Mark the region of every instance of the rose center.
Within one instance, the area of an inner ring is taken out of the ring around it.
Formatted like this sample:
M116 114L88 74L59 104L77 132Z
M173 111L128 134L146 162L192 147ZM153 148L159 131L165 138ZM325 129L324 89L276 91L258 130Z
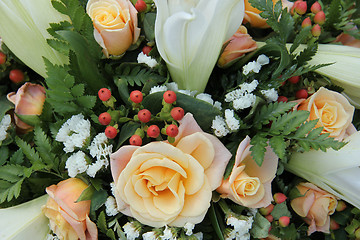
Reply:
M239 195L245 197L245 196L254 195L256 194L260 186L260 182L258 178L256 177L249 177L241 179L235 181L236 191Z
M321 121L322 121L324 125L330 125L336 122L337 116L337 114L336 107L330 105L326 103L323 108L319 109L319 112L321 117Z

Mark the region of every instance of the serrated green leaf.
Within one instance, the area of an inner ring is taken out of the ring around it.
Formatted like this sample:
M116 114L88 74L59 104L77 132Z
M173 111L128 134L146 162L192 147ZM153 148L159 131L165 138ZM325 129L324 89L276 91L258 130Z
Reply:
M6 163L8 159L9 155L9 151L8 147L4 146L1 146L0 149L0 166Z
M65 6L65 5L60 2L55 0L51 0L52 6L59 12L63 14L67 14L67 10Z
M297 129L295 134L294 137L305 137L316 125L318 121L318 119L314 120L311 120L304 123Z
M296 105L296 103L292 102L275 102L267 105L263 105L260 110L256 113L253 123L254 127L255 126L259 124L268 124L269 122L274 120L282 114L286 113Z
M300 32L296 36L290 49L290 53L293 53L299 46L302 42L303 44L305 40L306 40L310 33L311 29L311 28L310 26L303 28L302 28Z
M47 39L47 43L54 49L59 52L65 55L68 55L70 50L69 46L66 42L56 39Z
M252 157L259 167L260 166L261 166L263 162L266 150L266 148L268 145L267 141L269 140L265 137L259 134L257 135L255 135L251 140L250 144L252 145L250 149Z
M272 210L271 215L275 218L273 219L278 220L280 217L285 216L291 217L291 214L286 204L286 201L280 204L276 204L274 207L273 212Z
M106 216L104 212L105 211L101 211L99 215L98 216L97 221L96 223L98 227L101 232L106 233L108 229L106 220Z
M9 163L12 164L22 164L24 160L24 155L22 151L20 150L22 149L18 149L10 158Z
M286 145L285 140L283 136L275 136L271 138L270 137L269 143L276 155L281 159L283 159L285 156Z
M307 119L309 115L309 111L294 111L282 115L273 121L269 131L270 134L278 135L283 133L287 135L293 131L295 131L298 126Z
M7 164L9 165L1 166L0 169L0 179L7 181L11 183L14 183L18 181L23 177L24 173L24 167L17 165L13 165Z
M37 163L42 163L42 160L37 152L28 144L23 140L18 137L16 137L15 140L16 143L25 155L30 161L33 165Z
M76 99L78 100L76 100L79 104L81 106L88 109L92 109L95 106L96 100L97 99L96 96L82 96Z
M76 97L79 97L83 95L85 91L85 87L84 84L79 84L75 85L75 86L71 88L72 95Z
M14 198L18 198L20 194L21 188L21 186L25 178L22 178L16 182L12 183L11 183L7 181L0 180L0 203L2 203L6 201L10 201Z
M36 149L41 157L47 165L52 165L55 158L56 158L55 154L53 154L51 153L52 147L50 141L47 136L42 130L40 127L35 127L34 132L34 136L35 144L37 145Z

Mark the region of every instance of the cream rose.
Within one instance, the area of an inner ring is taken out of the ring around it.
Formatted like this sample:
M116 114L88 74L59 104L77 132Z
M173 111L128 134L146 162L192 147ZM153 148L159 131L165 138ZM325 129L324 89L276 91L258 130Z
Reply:
M94 26L94 36L96 40L103 49L104 53L107 57L110 55L122 55L131 45L137 41L141 30L137 26L137 12L135 8L129 0L89 0L87 4L86 10L93 22Z
M299 110L306 110L310 112L309 120L320 119L315 127L323 127L322 133L329 133L329 136L341 141L343 139L347 129L351 124L354 113L355 108L350 104L346 98L339 93L334 91L329 90L325 88L321 87L320 89L307 99L299 104L297 108Z
M221 185L217 190L223 198L228 198L237 203L245 207L254 208L266 207L272 202L271 183L275 176L278 163L278 158L271 148L267 147L265 154L264 160L260 168L251 156L250 146L250 138L247 136L240 144L237 151L234 165L231 173L229 177L223 181Z
M59 239L71 240L75 240L79 239L84 240L96 240L98 234L96 224L92 222L88 216L90 209L90 200L86 201L76 202L76 201L84 190L89 186L81 180L76 178L71 178L60 182L56 185L53 185L46 188L46 191L50 197L43 209L45 216L49 218L51 230L56 234Z
M123 146L118 151L111 155L111 170L115 184L115 196L119 211L126 215L134 217L141 223L155 227L161 227L166 225L182 227L188 222L195 224L202 221L210 205L212 193L221 183L225 168L231 156L230 152L226 149L218 139L212 135L202 132L191 114L186 114L184 118L180 121L179 134L173 145L166 142L152 142L141 147L133 146Z
M300 183L297 187L301 195L305 196L296 198L291 201L291 205L293 209L299 216L304 217L306 222L309 224L308 235L309 235L316 231L320 231L325 233L329 233L330 221L330 217L334 212L337 205L337 201L335 196L315 186L314 184L308 182L306 183Z

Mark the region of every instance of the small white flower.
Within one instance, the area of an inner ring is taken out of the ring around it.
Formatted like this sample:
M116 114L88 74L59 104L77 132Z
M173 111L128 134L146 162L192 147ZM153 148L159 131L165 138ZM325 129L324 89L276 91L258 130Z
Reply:
M236 238L236 234L235 230L231 230L229 233L228 231L225 237L225 240L231 240Z
M261 90L261 92L269 102L272 102L277 100L278 98L278 92L273 88L271 89L265 90Z
M230 216L232 217L228 217L226 222L227 224L233 226L235 231L237 235L241 236L248 233L252 226L253 218L253 217L246 218L248 219L246 220L239 219L235 217Z
M239 98L243 97L243 96L245 93L245 91L241 89L237 89L235 90L234 90L230 92L225 95L225 101L227 102L231 102Z
M234 111L230 109L226 109L225 112L225 121L229 129L233 131L238 130L240 126L239 120L236 119L234 115Z
M259 73L259 72L261 68L261 64L255 61L251 61L253 62L250 62L244 66L243 67L243 73L244 75L248 75L251 72Z
M139 63L143 63L150 67L151 68L155 67L158 64L157 61L149 56L148 56L142 52L140 52L137 58L137 62Z
M1 145L2 141L6 139L7 135L7 131L10 126L11 122L11 116L8 114L6 114L2 119L0 123L0 143Z
M90 155L94 158L96 157L97 160L103 160L103 159L107 160L109 159L112 152L112 144L108 145L108 139L105 134L104 132L97 134L92 141L90 146L88 148L90 151Z
M201 232L199 232L192 235L194 236L199 240L203 240L203 233Z
M174 237L172 232L170 227L169 229L167 225L165 225L165 230L163 231L163 235L159 237L163 240L174 240L177 238L175 237Z
M233 106L235 110L239 110L247 108L253 106L256 100L256 96L254 94L250 93L251 94L245 94L244 96L233 101Z
M179 91L179 90L178 86L176 82L169 82L171 83L166 83L166 87L169 88L167 89L175 92Z
M109 163L108 160L104 159L100 159L102 160L96 160L96 162L91 164L92 165L89 165L87 170L86 171L87 175L93 178L94 178L96 174L102 167L106 168L107 167Z
M194 229L195 225L195 224L188 222L184 225L184 230L185 228L186 232L185 234L188 236L192 235L193 234L192 230Z
M147 232L142 235L143 239L144 240L156 240L156 236L155 232L151 231L149 232Z
M70 156L67 160L66 163L65 168L68 169L68 175L73 178L74 177L78 174L85 172L88 168L88 164L87 162L85 153L81 151L78 151Z
M61 240L55 235L49 234L46 236L46 240Z
M243 90L245 92L250 93L254 91L258 85L258 81L256 80L254 80L250 83L245 82L241 84L240 85L241 90Z
M214 102L214 107L220 110L222 110L221 102L217 101Z
M138 237L140 236L140 231L137 229L136 228L132 222L128 222L123 226L124 232L125 233L128 240L134 240Z
M110 182L111 192L114 197L115 196L115 192L116 186L114 182L112 182L111 184Z
M118 214L120 212L117 209L116 201L114 197L110 196L109 196L106 201L105 204L105 209L106 207L105 211L108 216L114 216Z
M212 122L212 129L213 129L216 136L221 137L225 136L230 132L228 128L227 127L225 120L220 116L215 116L215 118Z
M261 65L265 65L270 63L268 62L270 62L268 57L266 55L262 54L260 55L259 55L256 62L260 64Z
M85 120L83 115L82 114L78 114L73 116L65 122L59 130L55 139L55 140L59 142L63 142L64 146L64 149L63 149L66 153L73 152L75 147L82 148L86 142L86 141L90 136L90 129L91 125L89 120Z
M246 233L242 235L238 235L237 233L236 237L236 240L250 240L250 233Z
M214 102L210 94L202 93L201 93L197 95L196 98L202 100L211 104L212 106Z
M149 94L152 94L158 92L167 91L167 87L164 85L160 85L162 86L155 86L150 89Z

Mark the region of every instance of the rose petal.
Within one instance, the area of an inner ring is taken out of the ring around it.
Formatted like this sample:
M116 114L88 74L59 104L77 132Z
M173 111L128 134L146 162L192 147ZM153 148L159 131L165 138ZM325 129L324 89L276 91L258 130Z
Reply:
M138 146L134 146L128 145L122 147L110 156L110 162L111 172L115 183L116 185L120 174L126 166L127 164L130 160L132 155L135 151L135 150L139 148Z

